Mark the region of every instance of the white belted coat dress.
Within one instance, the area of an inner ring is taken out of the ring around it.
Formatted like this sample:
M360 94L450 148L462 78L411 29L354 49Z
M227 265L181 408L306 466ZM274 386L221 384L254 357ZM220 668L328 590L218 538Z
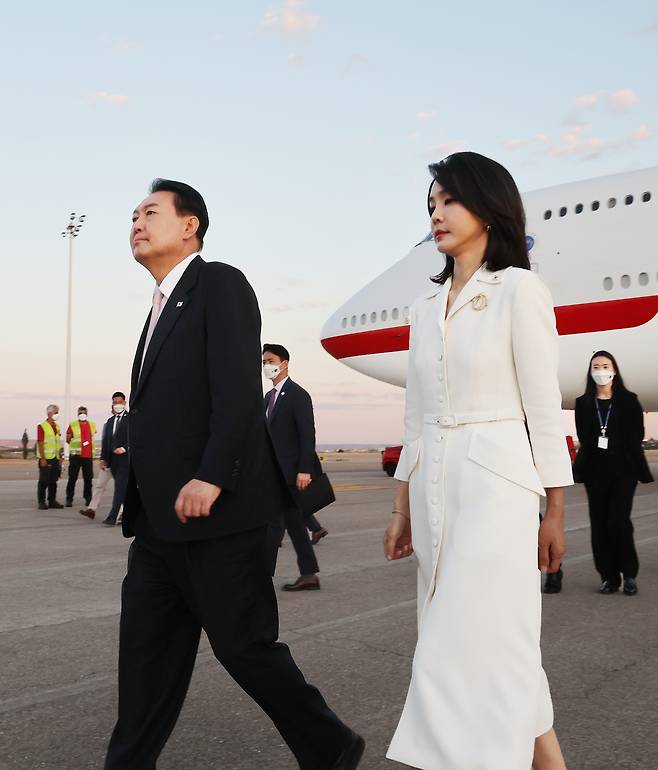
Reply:
M563 420L557 373L558 355L554 308L548 289L536 274L516 267L493 272L482 267L470 278L445 318L450 280L417 299L412 308L404 444L395 478L409 482L412 542L418 565L418 638L407 699L387 757L422 770L530 770L535 738L552 728L552 703L540 653L541 593L537 557L540 497L545 489L573 484Z

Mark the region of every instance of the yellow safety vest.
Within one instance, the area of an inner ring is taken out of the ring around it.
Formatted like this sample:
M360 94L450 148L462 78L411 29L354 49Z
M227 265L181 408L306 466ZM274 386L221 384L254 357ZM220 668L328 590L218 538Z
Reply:
M37 459L47 459L45 460L59 459L61 448L61 435L59 426L56 426L56 430L53 429L49 421L45 420L40 425L44 433L43 448L44 452L43 456L41 455L38 440L36 449Z
M78 455L81 454L82 443L81 442L81 429L79 419L71 422L70 427L73 435L69 444L70 449L70 453ZM93 442L93 437L96 433L96 424L91 420L87 420L91 430L92 458L94 449Z

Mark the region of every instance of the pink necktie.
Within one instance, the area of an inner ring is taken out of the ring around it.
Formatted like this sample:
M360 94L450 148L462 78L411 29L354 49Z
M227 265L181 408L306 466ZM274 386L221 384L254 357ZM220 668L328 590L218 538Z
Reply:
M271 418L275 402L276 401L278 392L276 388L274 388L273 393L269 401L267 414L268 420Z
M156 287L153 294L153 302L149 326L145 342L140 370L140 375L143 367L148 347L159 318L163 307L163 300L165 300L165 295Z

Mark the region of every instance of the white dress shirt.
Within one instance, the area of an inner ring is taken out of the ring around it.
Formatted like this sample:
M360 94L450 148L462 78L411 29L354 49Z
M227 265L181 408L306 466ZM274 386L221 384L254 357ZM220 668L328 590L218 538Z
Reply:
M276 402L280 396L281 390L285 382L290 378L287 376L272 388L275 392L275 395L271 397L268 405L267 414L268 420L272 410Z
M166 302L176 287L183 274L189 265L200 253L196 252L187 257L175 266L167 275L157 287L165 298L162 303L161 310L161 314L164 309Z

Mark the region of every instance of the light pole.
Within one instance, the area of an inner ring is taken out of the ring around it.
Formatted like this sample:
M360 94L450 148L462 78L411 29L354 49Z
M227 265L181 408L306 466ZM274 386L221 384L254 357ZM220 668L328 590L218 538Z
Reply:
M69 240L68 297L67 322L66 361L65 392L65 425L64 430L66 430L70 422L71 414L71 335L72 313L72 295L73 281L72 277L73 261L73 241L79 234L84 224L86 215L82 214L77 217L74 211L70 216L69 221L60 235ZM69 446L66 441L64 444L64 456L68 460L69 452Z

